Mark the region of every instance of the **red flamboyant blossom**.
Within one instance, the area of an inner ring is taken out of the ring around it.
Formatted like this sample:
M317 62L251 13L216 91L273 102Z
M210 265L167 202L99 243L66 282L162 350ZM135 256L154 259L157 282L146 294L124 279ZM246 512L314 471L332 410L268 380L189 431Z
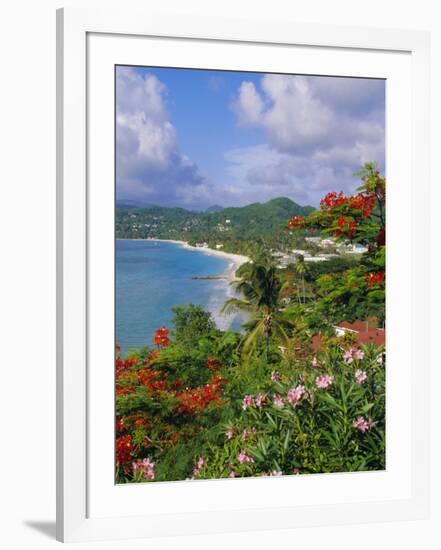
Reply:
M338 193L334 192L330 192L321 200L320 205L322 210L330 212L336 208L340 208L340 210L348 211L341 208L345 206L351 209L360 210L363 217L369 217L375 205L376 197L374 193L364 194L363 192L353 196L345 196L342 191Z
M370 216L376 203L376 197L374 193L361 193L351 196L346 196L341 192L330 192L324 197L320 203L320 208L326 215L334 217L337 223L337 227L334 232L336 236L342 236L352 240L355 236L358 226L357 219L359 222L362 217L366 218ZM309 221L301 216L295 216L288 221L288 229L296 229L303 228Z
M132 459L134 451L132 437L131 435L124 435L116 438L116 461L118 465L126 469L128 465Z
M135 357L129 357L125 359L121 359L120 355L118 354L115 359L115 367L116 377L118 378L121 374L122 373L137 364L138 359Z
M117 415L116 420L116 433L119 434L125 429L124 417L118 417Z
M335 192L330 192L321 200L320 205L323 210L329 210L347 203L347 199L342 192L337 193Z
M296 215L291 218L288 222L287 227L290 229L298 229L304 227L305 221L303 217L301 216Z
M208 368L213 371L218 371L221 369L221 365L219 361L213 357L209 357L207 361L207 368Z
M365 275L365 279L369 287L376 285L380 283L384 283L385 281L385 276L384 272L380 271L376 272L369 273Z
M149 388L150 391L154 392L167 389L168 382L165 378L166 375L160 371L147 368L144 368L137 371L137 379L140 384Z
M184 391L176 393L176 397L180 403L177 409L177 413L182 413L195 414L200 412L211 404L214 403L219 402L222 396L221 387L223 381L220 376L213 376L208 384L194 389L187 389Z
M341 216L337 218L337 226L338 226L335 230L335 234L338 236L343 235L352 240L355 234L357 227L357 223L353 220L343 217L345 216Z
M359 193L355 196L348 197L348 203L351 208L358 209L362 211L362 217L368 217L370 216L375 205L376 198L375 194L365 194Z
M135 428L144 428L148 426L149 424L149 423L145 418L137 416L134 420L134 424Z
M126 395L137 392L136 391L135 388L131 386L123 386L117 385L116 388L116 396Z
M154 344L158 346L158 349L168 346L170 343L170 341L168 337L169 333L169 331L166 327L162 327L158 329L157 329L153 338Z

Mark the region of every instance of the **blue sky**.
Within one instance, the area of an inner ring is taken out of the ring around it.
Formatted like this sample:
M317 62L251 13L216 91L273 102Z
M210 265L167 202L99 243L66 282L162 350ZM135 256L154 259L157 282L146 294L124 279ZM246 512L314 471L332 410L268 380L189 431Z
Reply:
M280 196L286 196L299 203L317 205L321 197L330 190L350 192L358 185L352 175L364 161L376 161L384 171L384 81L378 80L163 68L117 67L117 199L200 210L212 205L239 206Z

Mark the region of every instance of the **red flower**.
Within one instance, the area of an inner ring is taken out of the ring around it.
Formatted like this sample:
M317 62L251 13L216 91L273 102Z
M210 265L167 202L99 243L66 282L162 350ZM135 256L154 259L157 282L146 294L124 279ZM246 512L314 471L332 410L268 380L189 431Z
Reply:
M171 434L169 438L171 443L175 443L176 442L180 439L181 435L179 432L174 432L176 433Z
M221 387L223 380L221 376L213 376L210 382L203 386L192 389L188 389L182 392L178 392L175 394L179 404L176 410L179 413L195 414L200 412L211 404L218 404L222 396Z
M147 427L149 423L148 422L147 420L141 417L137 417L134 421L134 426L137 428Z
M135 365L138 361L139 360L135 357L129 357L123 360L118 354L115 359L115 368L117 380L121 375L121 374L129 369Z
M170 341L168 337L169 333L169 332L168 328L162 327L156 330L153 340L154 342L158 347L159 348L168 346L170 343Z
M134 449L131 435L124 435L116 438L116 463L124 468L127 468L127 464L132 460Z
M385 276L384 272L378 271L380 272L375 272L369 273L365 275L365 279L369 287L385 282Z
M338 226L335 230L335 234L338 236L343 235L352 240L355 234L357 227L357 223L353 220L343 217L345 216L341 216L337 218L337 226Z
M367 194L359 193L356 195L347 197L341 192L337 194L336 192L329 192L320 203L321 209L327 211L331 211L335 208L346 206L351 209L360 210L363 217L369 217L375 205L376 199L375 194ZM347 208L343 209L347 213Z
M214 371L218 371L221 369L221 365L219 361L212 357L209 357L207 361L207 368Z
M321 200L320 205L323 210L330 210L334 208L342 205L346 203L347 201L346 197L344 196L343 192L335 193L337 192L330 192Z
M125 426L124 421L124 417L116 417L116 433L118 434L122 432L124 430Z
M166 376L158 370L153 370L148 368L145 368L138 370L137 375L138 382L142 385L148 387L151 392L157 392L155 391L165 390L167 387L167 380L163 379L157 379L162 376Z
M117 397L123 395L131 394L136 392L135 388L130 386L123 386L117 385L116 388L116 395Z
M303 217L295 215L288 222L287 227L290 229L298 229L304 227L305 223L305 221Z

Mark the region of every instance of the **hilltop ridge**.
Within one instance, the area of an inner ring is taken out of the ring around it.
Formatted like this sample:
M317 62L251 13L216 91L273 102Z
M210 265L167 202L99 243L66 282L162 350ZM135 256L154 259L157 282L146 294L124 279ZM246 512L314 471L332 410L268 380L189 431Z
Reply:
M315 209L310 206L303 206L298 204L286 197L278 197L263 203L256 202L242 207L228 207L208 212L195 212L177 207L150 206L143 208L130 208L125 207L116 209L116 238L156 238L184 240L191 243L202 242L221 243L231 250L231 243L236 242L234 249L238 249L237 243L245 241L254 241L261 238L274 238L274 234L284 229L288 220L295 215L307 215Z

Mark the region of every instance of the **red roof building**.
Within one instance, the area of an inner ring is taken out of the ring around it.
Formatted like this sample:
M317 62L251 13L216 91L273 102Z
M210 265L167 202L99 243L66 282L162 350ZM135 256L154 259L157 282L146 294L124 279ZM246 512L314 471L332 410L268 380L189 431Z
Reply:
M351 323L350 322L344 321L334 326L337 336L342 336L348 333L355 333L357 342L361 344L373 344L377 346L385 346L385 329L369 327L368 321L362 321L358 320ZM319 350L321 347L321 334L313 335L312 342L312 346L314 350Z

